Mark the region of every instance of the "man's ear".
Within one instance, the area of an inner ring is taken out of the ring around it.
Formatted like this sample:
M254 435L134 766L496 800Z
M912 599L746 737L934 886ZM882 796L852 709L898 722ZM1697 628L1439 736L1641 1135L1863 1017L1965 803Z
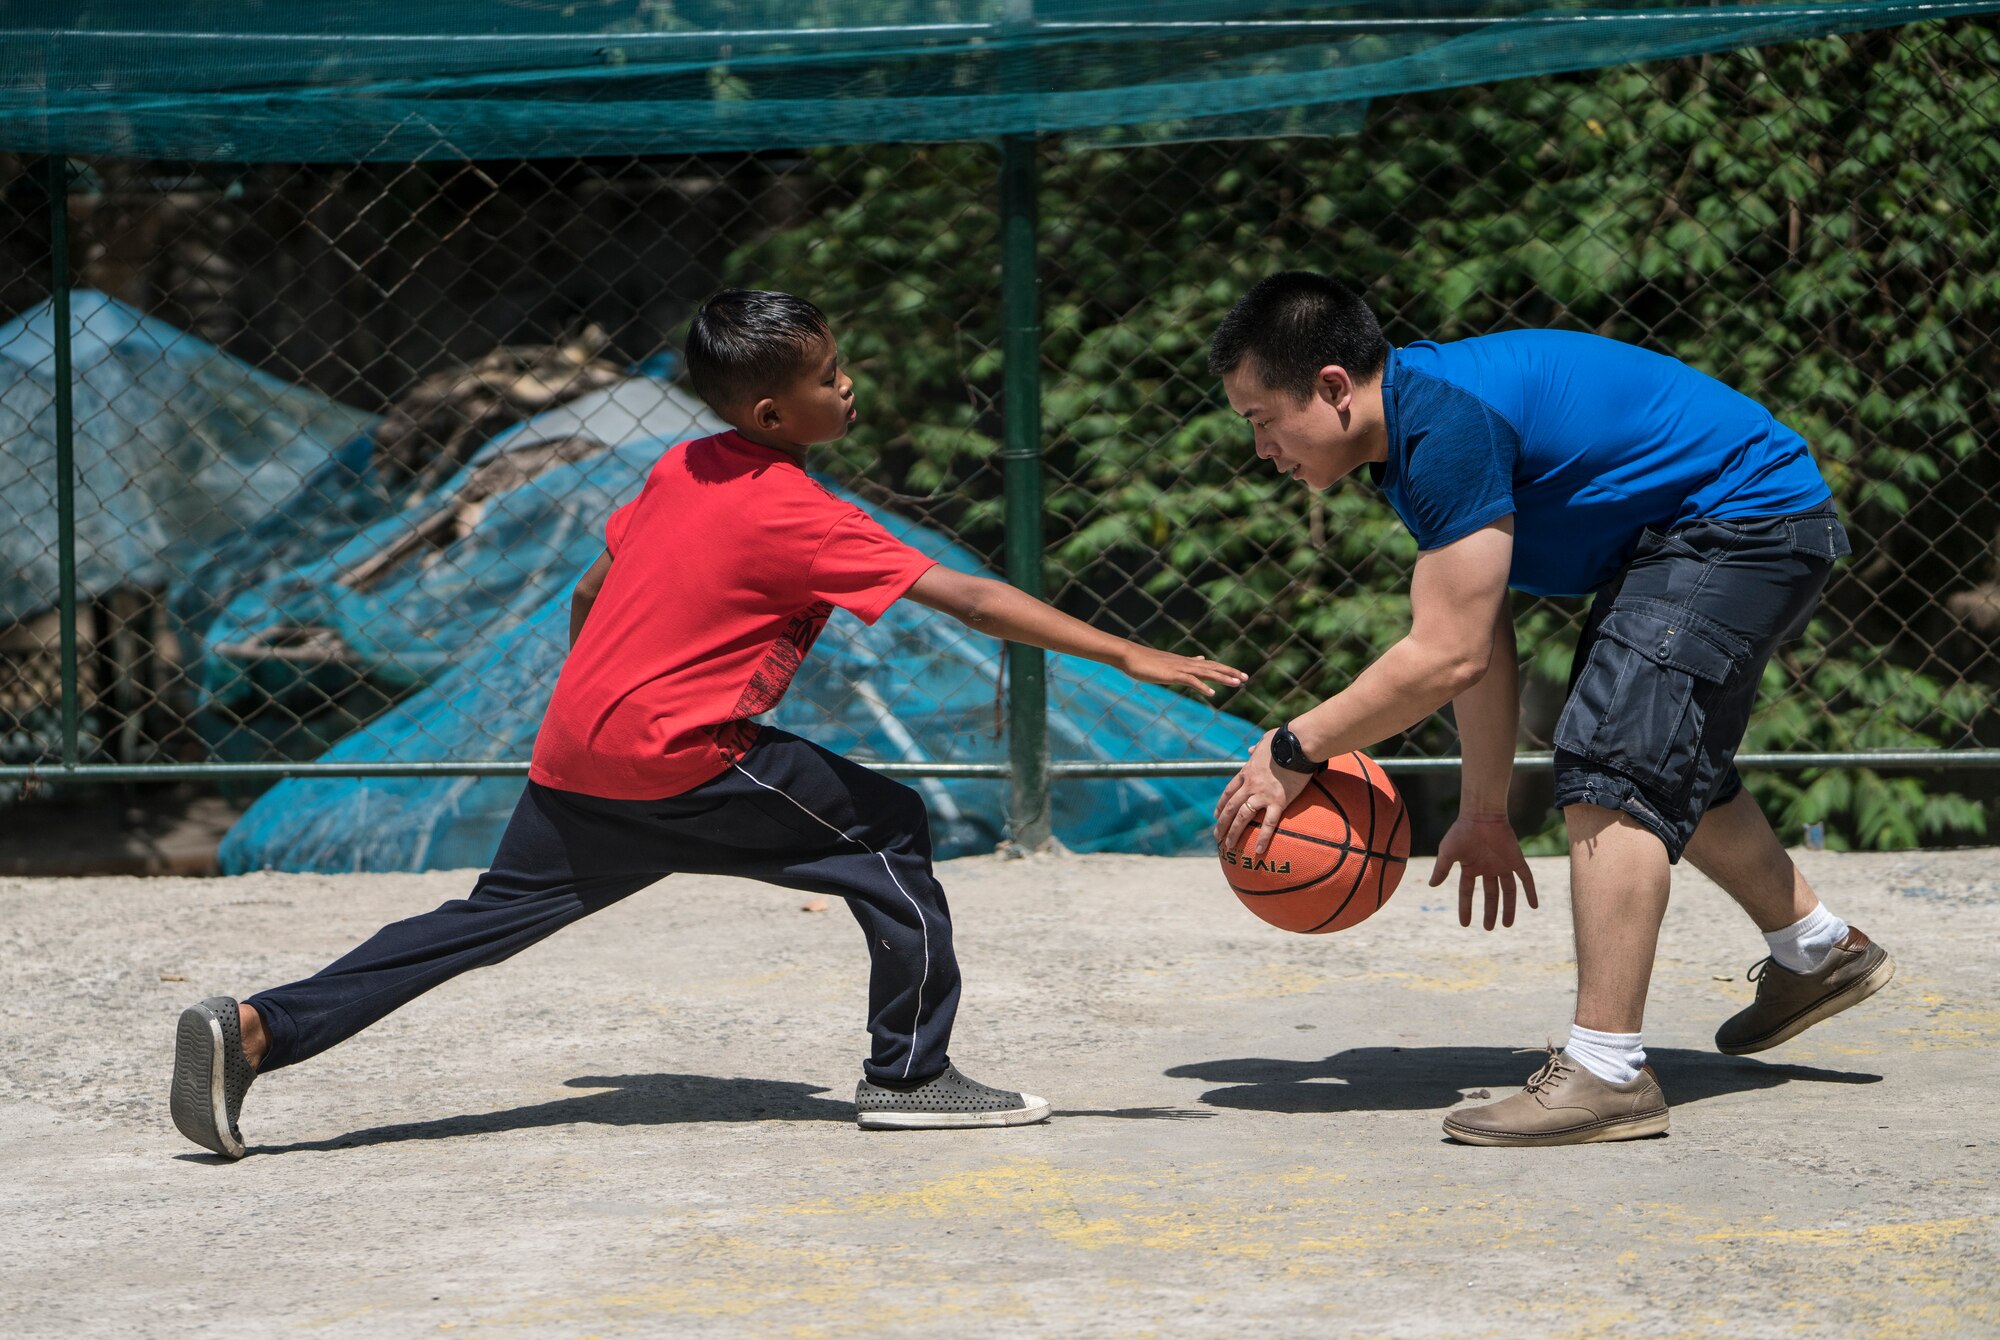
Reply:
M1337 411L1344 413L1351 408L1354 392L1354 381L1345 368L1336 364L1329 364L1319 370L1315 390L1317 395Z
M781 426L781 415L774 399L768 397L759 400L752 408L750 412L751 421L762 431L773 431Z

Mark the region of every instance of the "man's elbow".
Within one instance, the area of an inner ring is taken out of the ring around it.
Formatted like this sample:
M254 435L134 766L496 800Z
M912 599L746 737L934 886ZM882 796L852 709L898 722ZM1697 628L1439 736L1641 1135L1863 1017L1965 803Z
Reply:
M1485 678L1491 663L1491 647L1481 649L1458 649L1445 653L1441 658L1438 674L1450 697L1454 698L1474 688Z

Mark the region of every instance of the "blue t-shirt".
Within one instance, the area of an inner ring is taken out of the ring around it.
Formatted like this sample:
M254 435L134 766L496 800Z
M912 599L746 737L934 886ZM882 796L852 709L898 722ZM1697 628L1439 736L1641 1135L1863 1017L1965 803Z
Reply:
M1803 438L1758 403L1673 358L1595 335L1563 331L1513 331L1444 344L1417 342L1391 352L1381 382L1389 442L1387 462L1371 468L1388 501L1425 551L1447 545L1510 513L1516 518L1510 586L1538 595L1580 595L1597 589L1618 575L1647 526L1663 529L1688 521L1782 515L1819 507L1831 497Z

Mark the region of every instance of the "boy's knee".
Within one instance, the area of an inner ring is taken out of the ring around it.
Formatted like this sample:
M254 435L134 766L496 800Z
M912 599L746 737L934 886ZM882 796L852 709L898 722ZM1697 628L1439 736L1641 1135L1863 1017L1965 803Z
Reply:
M921 794L914 788L904 785L899 785L893 812L898 831L920 839L927 847L929 842L929 822L928 807Z

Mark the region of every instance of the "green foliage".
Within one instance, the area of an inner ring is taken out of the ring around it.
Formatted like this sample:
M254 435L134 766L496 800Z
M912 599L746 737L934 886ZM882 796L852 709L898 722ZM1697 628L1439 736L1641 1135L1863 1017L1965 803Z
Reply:
M1747 749L1928 748L1970 742L1992 719L1992 686L1974 678L1941 605L2000 529L2000 469L1985 444L1999 429L2000 234L1990 227L1992 189L2000 177L2000 37L1991 23L1967 22L1386 100L1357 137L1049 152L1041 192L1049 586L1071 611L1161 644L1222 657L1257 671L1229 710L1271 720L1336 692L1407 628L1411 540L1365 482L1315 497L1264 472L1203 366L1207 332L1246 283L1277 268L1323 268L1364 285L1397 343L1534 325L1577 327L1667 350L1765 402L1812 441L1858 541L1808 638L1773 665ZM874 422L839 449L838 471L997 555L998 248L992 150L950 146L828 151L815 159L832 201L807 221L746 245L732 262L738 279L809 293L835 314ZM1753 786L1788 832L1823 821L1831 844L1877 848L1985 831L1980 806L1962 795L1858 772L1756 776ZM1528 674L1563 683L1580 605L1542 601L1519 608ZM1406 748L1453 749L1448 722L1420 726Z

